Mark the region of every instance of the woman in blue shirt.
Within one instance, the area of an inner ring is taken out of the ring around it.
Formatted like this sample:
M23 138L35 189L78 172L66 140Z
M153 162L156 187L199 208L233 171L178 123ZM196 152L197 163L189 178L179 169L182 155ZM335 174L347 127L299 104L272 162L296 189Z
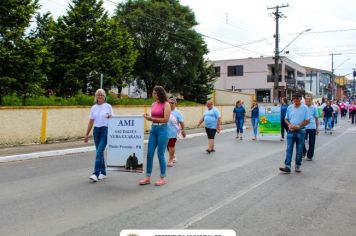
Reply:
M256 100L254 100L251 107L251 122L253 130L254 138L253 136L252 140L256 140L257 138L257 134L259 119L259 109L258 104Z
M245 117L245 109L242 105L242 101L240 100L239 99L236 103L236 105L233 111L233 120L235 120L236 125L237 137L235 138L239 138L241 140L242 140L243 128Z
M288 106L289 106L287 98L282 98L281 113L281 139L279 140L283 141L284 139L284 132L285 130L287 134L288 132L288 127L286 123L285 122L285 118Z

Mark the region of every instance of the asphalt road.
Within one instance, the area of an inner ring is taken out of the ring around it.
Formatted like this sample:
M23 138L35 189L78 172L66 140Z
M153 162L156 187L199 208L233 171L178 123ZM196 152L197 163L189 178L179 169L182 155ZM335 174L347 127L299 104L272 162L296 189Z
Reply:
M216 153L210 154L205 153L207 142L206 136L180 141L177 145L177 164L168 170L167 176L168 184L159 188L153 185L137 186L138 181L145 175L129 173L110 172L108 178L98 183L90 183L88 179L93 167L94 156L93 152L0 164L0 235L87 235L119 235L121 229L234 229L238 235L356 235L356 153L355 155L356 127L342 120L333 135L321 133L317 138L315 161L310 162L304 161L302 167L302 173L281 174L278 169L284 162L286 143L278 141L264 141L236 140L234 132L218 135L216 142ZM159 174L158 161L155 157L153 182L157 179ZM252 132L248 130L247 137Z

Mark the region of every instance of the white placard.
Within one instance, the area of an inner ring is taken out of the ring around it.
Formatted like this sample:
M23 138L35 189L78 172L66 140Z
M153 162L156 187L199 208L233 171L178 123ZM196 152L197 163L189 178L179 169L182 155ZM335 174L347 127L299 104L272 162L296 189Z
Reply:
M143 171L144 140L144 116L113 116L109 121L108 131L107 154L107 162L108 170L116 170L120 171L142 173Z
M194 229L187 229L169 230L155 229L152 229L148 230L123 230L120 232L120 236L236 236L236 232L235 231L230 229L228 230L213 230L203 229L205 230L198 229L200 230Z

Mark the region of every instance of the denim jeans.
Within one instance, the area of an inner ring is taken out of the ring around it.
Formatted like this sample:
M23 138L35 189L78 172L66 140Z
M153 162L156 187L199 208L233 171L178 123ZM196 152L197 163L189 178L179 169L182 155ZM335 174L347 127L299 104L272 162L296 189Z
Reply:
M338 112L336 112L335 111L334 116L332 120L332 127L331 125L332 129L337 123L338 119Z
M251 121L254 135L256 138L258 129L259 118L258 117L256 118L251 118Z
M306 154L307 158L312 159L314 155L315 142L316 136L316 129L306 129L305 140L308 140L308 149L307 151L306 146L304 142L303 155L305 156Z
M96 148L96 157L95 162L94 173L97 177L101 172L101 174L106 175L106 168L104 155L104 151L106 147L107 143L107 139L108 127L94 127L93 133L95 146Z
M236 122L236 128L237 134L242 133L243 133L244 117L236 117L235 124Z
M332 120L332 117L324 117L325 131L333 129L332 128L332 122L331 124Z
M286 153L285 166L291 168L291 165L293 153L294 144L296 144L296 166L300 166L302 162L302 157L303 149L305 138L305 129L297 129L299 130L292 131L288 131L287 136L287 148Z
M166 173L166 164L165 153L168 142L168 128L167 124L163 124L165 125L152 125L150 133L148 142L147 161L146 172L146 176L151 176L152 172L155 149L157 148L157 153L159 161L160 169L160 175L161 177L165 177Z

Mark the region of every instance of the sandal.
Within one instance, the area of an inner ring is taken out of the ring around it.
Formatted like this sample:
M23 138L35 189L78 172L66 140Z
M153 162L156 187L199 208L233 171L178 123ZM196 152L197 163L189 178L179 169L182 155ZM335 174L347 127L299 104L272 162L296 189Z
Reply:
M173 158L173 163L176 163L177 161L176 157Z
M168 167L173 167L174 165L173 166L173 161L171 162L170 160L168 163Z
M211 150L207 149L206 151L209 155L211 152Z
M139 185L146 185L150 184L150 178L147 177L139 181Z
M155 183L156 186L159 186L164 185L168 182L166 180L161 178L162 179L157 180Z

